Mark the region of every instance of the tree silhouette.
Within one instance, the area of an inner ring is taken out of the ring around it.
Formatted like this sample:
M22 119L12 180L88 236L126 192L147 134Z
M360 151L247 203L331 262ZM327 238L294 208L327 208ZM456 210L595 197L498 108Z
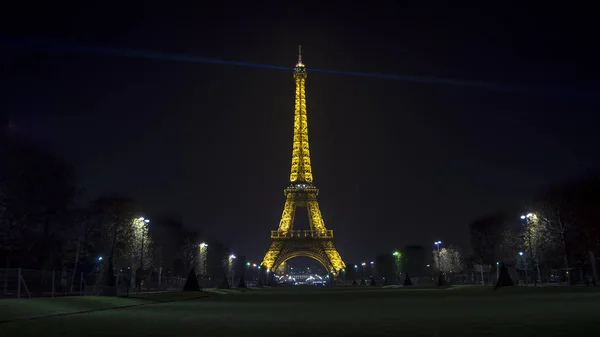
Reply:
M200 291L200 287L195 272L194 268L192 268L188 276L185 284L183 288L183 291Z
M504 264L505 263L500 263L500 270L498 280L494 288L494 290L495 290L502 287L509 286L514 286L514 284Z

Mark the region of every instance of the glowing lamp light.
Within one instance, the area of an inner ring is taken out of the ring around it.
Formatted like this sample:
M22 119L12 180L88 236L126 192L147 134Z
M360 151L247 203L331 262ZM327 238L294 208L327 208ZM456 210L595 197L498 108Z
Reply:
M519 255L522 256L525 254L523 252L519 252Z
M145 223L149 223L151 221L149 219L145 219L143 220Z
M250 266L252 264L249 262L247 262L247 266Z
M236 256L233 254L232 253L229 257L229 259L236 259Z
M207 244L203 242L203 243L200 244L200 248L203 248L208 247L208 244Z
M139 221L143 221L146 219L143 217L138 218Z
M98 256L98 261L102 261L103 259L104 258L100 256L99 258Z
M367 264L364 262L360 264L363 266L365 266Z
M522 216L519 218L524 219L527 217L525 215L520 215Z
M253 267L257 267L257 265L255 264L253 264ZM260 267L259 266L259 268L260 268Z

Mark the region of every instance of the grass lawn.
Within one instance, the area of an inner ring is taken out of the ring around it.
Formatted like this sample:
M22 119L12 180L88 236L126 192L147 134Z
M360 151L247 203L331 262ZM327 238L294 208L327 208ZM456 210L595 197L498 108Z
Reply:
M494 292L490 288L470 287L443 289L387 289L366 287L296 288L285 287L237 292L232 291L207 294L204 298L192 299L187 294L163 295L162 299L150 298L123 299L77 298L74 301L128 301L146 304L128 308L0 323L0 335L13 336L172 336L187 335L210 336L370 336L396 336L403 333L409 336L575 336L588 336L596 330L600 319L600 289L580 287L528 288L502 289ZM41 300L0 301L0 321L6 320L7 308L27 305L28 308L40 306L40 311L49 312L48 307L61 307L66 299L39 299Z

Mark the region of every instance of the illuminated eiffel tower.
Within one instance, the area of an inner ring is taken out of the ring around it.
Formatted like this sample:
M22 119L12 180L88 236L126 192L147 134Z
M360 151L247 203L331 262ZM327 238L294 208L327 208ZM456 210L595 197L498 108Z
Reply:
M294 76L296 89L295 96L295 109L292 160L290 178L290 184L284 191L286 199L278 230L271 231L271 244L261 264L269 271L275 271L289 259L300 256L306 256L314 259L321 263L335 278L345 265L333 242L333 230L326 229L318 204L317 197L319 191L313 184L308 135L305 84L307 76L306 69L301 59L301 50L299 46L298 62L294 69ZM307 208L310 230L293 230L295 212L298 207Z

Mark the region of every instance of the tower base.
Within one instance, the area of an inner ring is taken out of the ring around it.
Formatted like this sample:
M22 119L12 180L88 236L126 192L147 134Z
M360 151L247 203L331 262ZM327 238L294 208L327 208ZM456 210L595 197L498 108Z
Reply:
M341 270L345 267L344 263L333 242L333 238L297 237L289 238L273 238L270 247L262 261L261 265L271 270L276 270L281 264L290 259L295 257L304 256L312 258L322 264L328 272L332 274L335 278Z

